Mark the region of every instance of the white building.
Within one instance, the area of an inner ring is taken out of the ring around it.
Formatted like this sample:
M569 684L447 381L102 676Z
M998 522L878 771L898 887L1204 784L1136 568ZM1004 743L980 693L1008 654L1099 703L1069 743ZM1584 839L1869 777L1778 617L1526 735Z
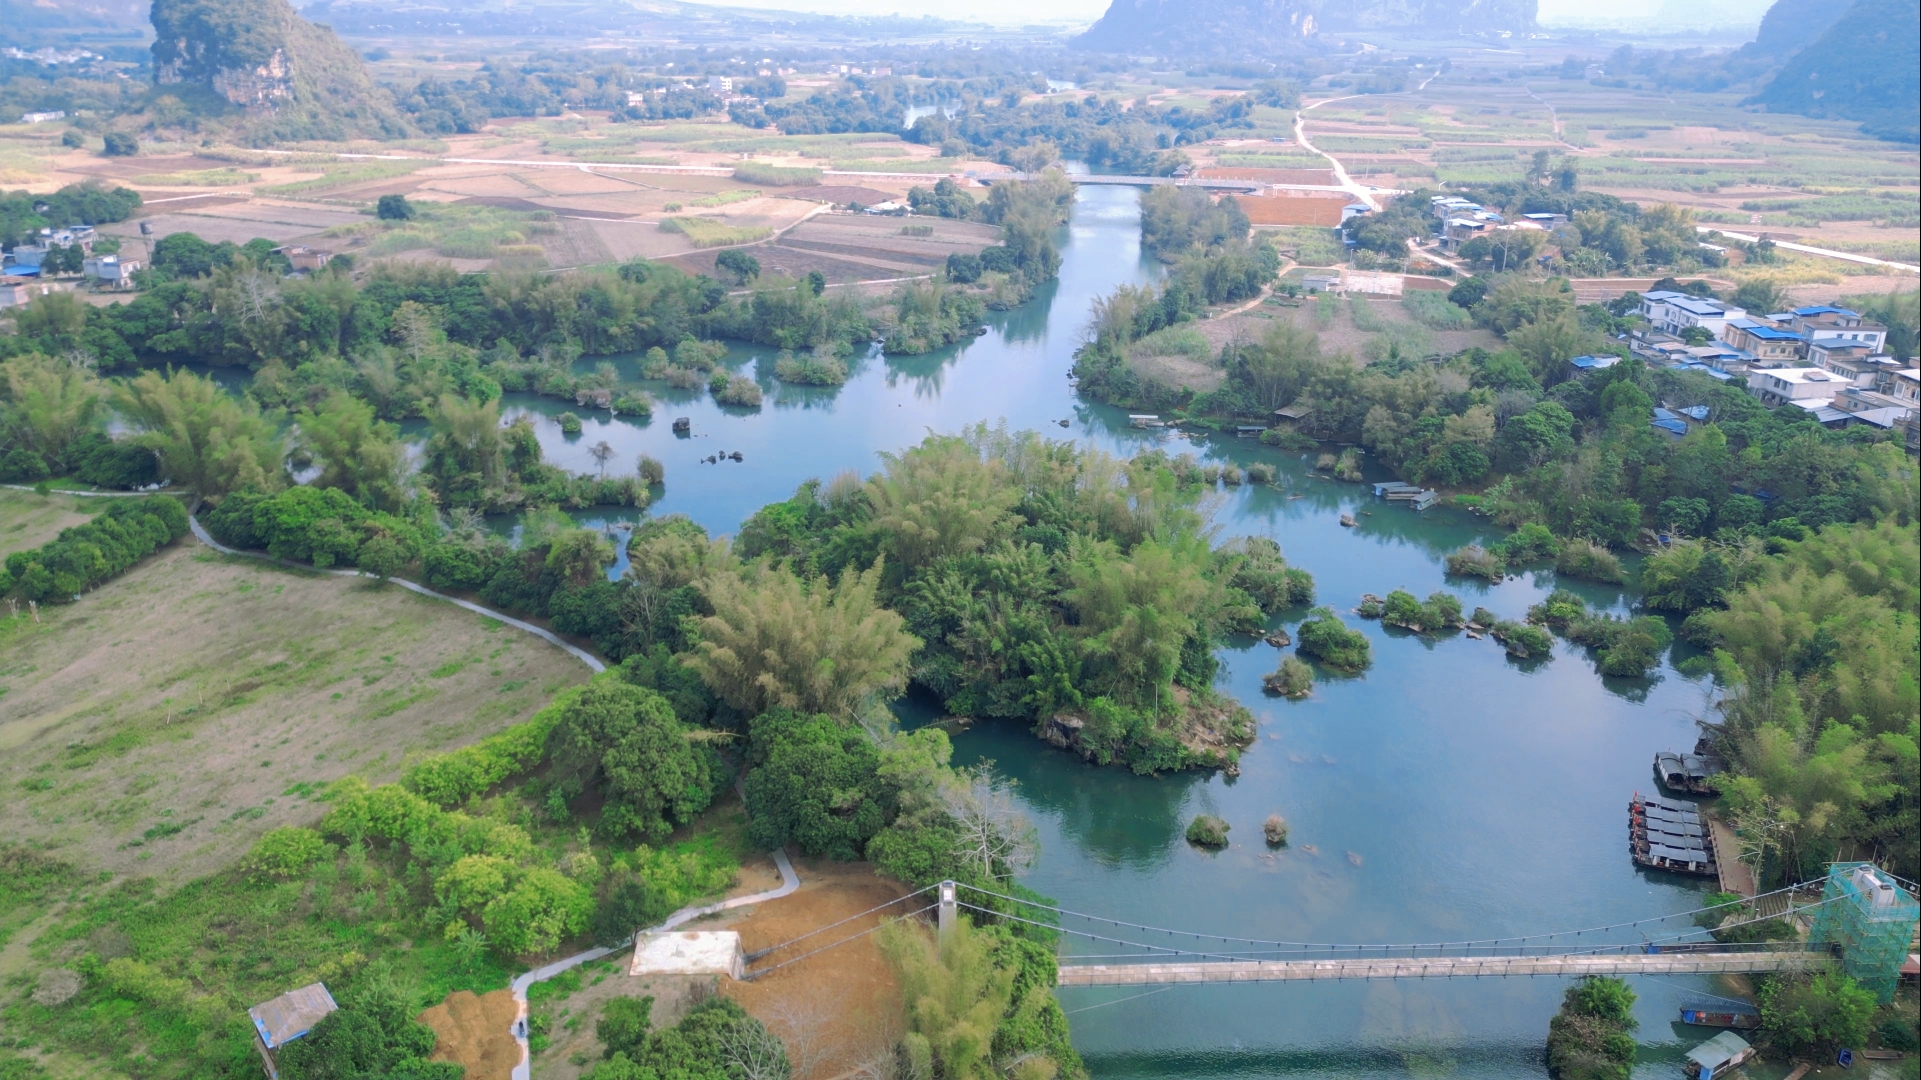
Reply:
M1848 380L1824 369L1816 368L1778 368L1751 370L1748 374L1749 392L1769 406L1777 406L1790 403L1811 405L1827 403L1842 389L1850 384Z
M1642 295L1639 311L1655 329L1680 337L1688 328L1699 327L1706 329L1716 338L1723 338L1730 320L1744 318L1746 310L1709 298L1696 297L1689 294L1670 291L1655 291Z

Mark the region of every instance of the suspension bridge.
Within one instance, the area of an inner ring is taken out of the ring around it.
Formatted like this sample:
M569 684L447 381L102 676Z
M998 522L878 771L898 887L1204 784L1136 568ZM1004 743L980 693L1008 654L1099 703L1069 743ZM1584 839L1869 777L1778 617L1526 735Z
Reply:
M759 978L900 921L933 915L944 933L966 912L978 919L1029 925L1061 939L1058 986L1081 987L1394 979L1691 975L1814 971L1838 966L1884 996L1889 994L1916 932L1918 887L1868 864L1835 864L1817 898L1805 886L1784 888L1733 903L1579 929L1486 939L1416 943L1336 943L1236 937L1128 922L948 880L922 889L860 914L748 955L747 979ZM1776 920L1809 925L1808 941L1745 943L1719 941L1712 935ZM831 934L892 908L891 916L837 937Z

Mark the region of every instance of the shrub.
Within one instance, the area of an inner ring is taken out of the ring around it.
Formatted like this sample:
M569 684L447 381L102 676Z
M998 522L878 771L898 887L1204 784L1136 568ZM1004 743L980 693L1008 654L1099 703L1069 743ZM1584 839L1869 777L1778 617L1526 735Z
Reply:
M284 826L270 831L260 837L242 862L242 868L248 875L261 880L292 880L300 876L315 862L330 855L335 849L311 828Z
M1489 625L1490 635L1504 645L1508 654L1519 659L1550 656L1553 648L1553 636L1541 629L1520 623L1497 621Z
M103 138L103 156L136 156L139 151L138 141L133 135L122 132L107 132Z
M9 554L0 573L0 594L16 592L25 600L46 603L64 603L120 574L145 557L188 532L187 513L178 499L158 495L150 498L112 500L105 511L87 523L63 530L55 540L37 549Z
M1557 557L1562 549L1560 542L1547 527L1536 522L1530 522L1523 525L1516 531L1490 547L1488 553L1509 565L1533 562Z
M526 955L551 952L562 943L585 932L593 912L593 897L584 886L551 869L535 868L524 872L512 889L487 904L483 918L488 935L498 948L509 954Z
M1252 484L1265 485L1272 483L1276 474L1273 466L1265 463L1255 463L1248 466L1246 470L1247 481Z
M641 455L637 464L637 472L642 482L650 486L664 484L664 465L657 459L649 455Z
M1566 542L1556 563L1557 573L1574 578L1617 584L1624 583L1627 578L1618 558L1605 547L1584 539L1575 539Z
M566 709L572 706L584 690L570 687L555 697L553 701L525 723L515 725L471 745L425 759L402 772L401 785L440 807L457 807L509 777L532 768L542 759L547 739Z
M579 416L571 411L565 411L556 417L556 421L564 433L570 435L579 435L583 429L583 422Z
M1311 692L1313 681L1312 667L1295 656L1285 656L1276 670L1263 678L1263 686L1269 692L1292 698L1304 697Z
M1463 626L1462 605L1458 598L1445 592L1434 592L1425 602L1419 601L1411 594L1401 590L1394 590L1385 600L1379 613L1384 623L1423 633Z
M1290 451L1307 451L1315 449L1319 444L1311 437L1290 429L1270 428L1262 433L1260 440L1263 444Z
M1371 646L1365 635L1346 626L1330 607L1319 607L1297 629L1298 653L1317 659L1333 670L1354 675L1364 670L1371 663Z
M848 376L848 369L845 362L834 356L811 355L804 357L797 357L784 349L776 360L775 375L783 382L805 385L837 386L846 383Z
M1216 849L1225 848L1228 844L1228 834L1230 827L1222 818L1203 814L1194 818L1187 828L1185 836L1189 843L1202 847Z
M762 401L762 391L758 384L748 377L737 375L729 377L717 372L720 381L725 384L714 390L715 400L720 404L754 408L760 408Z
M1265 820L1263 826L1263 833L1266 843L1271 846L1282 846L1286 844L1289 831L1288 824L1282 815L1276 813L1268 816Z
M1505 577L1505 564L1499 556L1477 545L1468 545L1446 556L1447 571L1450 575L1479 577L1492 582L1499 582Z

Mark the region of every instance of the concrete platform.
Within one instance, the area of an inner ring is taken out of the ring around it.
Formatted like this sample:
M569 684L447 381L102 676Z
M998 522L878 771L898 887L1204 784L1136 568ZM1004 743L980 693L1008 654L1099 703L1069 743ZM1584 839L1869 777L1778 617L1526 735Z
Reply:
M738 979L742 977L745 962L738 932L731 931L682 932L643 932L636 938L635 949L629 972L630 976L651 975L725 975Z

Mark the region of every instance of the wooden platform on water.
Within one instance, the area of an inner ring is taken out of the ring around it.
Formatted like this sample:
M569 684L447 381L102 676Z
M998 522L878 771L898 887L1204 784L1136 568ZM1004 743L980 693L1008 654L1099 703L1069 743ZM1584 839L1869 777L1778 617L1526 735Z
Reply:
M1542 976L1725 974L1820 970L1833 962L1824 953L1795 950L1776 951L1485 957L1355 958L1278 961L1232 961L1083 965L1063 962L1059 968L1059 986L1100 986L1229 982L1252 982L1375 979Z

